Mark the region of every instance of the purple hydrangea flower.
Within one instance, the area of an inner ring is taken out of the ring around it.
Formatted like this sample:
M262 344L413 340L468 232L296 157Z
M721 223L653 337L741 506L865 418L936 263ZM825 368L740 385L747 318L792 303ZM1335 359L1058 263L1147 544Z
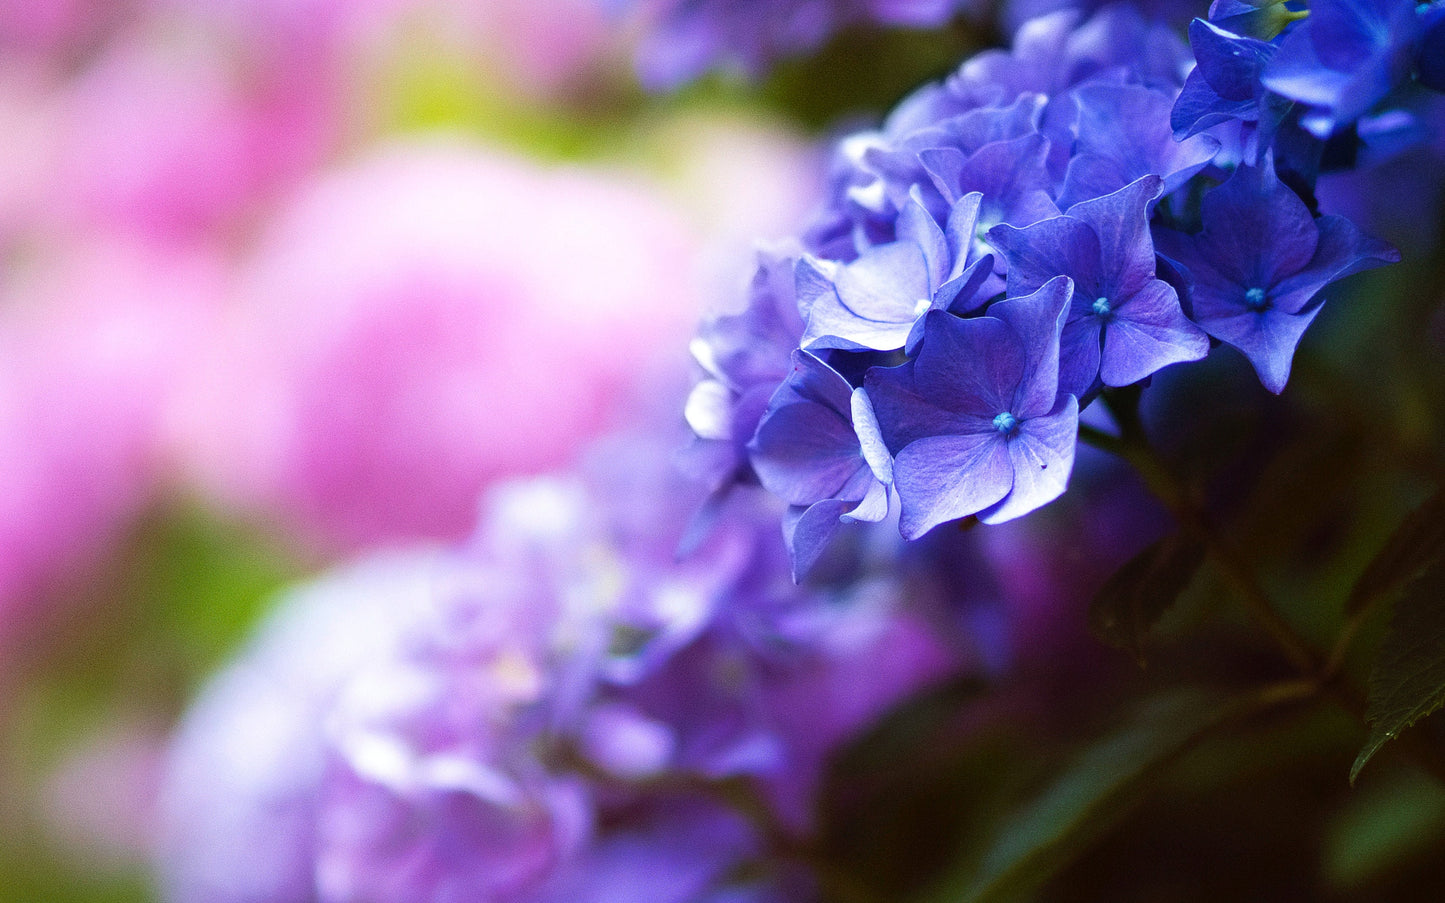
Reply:
M1069 279L1058 276L1030 295L994 303L985 316L965 321L938 310L927 315L924 340L917 359L895 368L872 368L864 383L876 410L882 435L895 456L894 476L901 503L901 530L906 539L917 538L938 524L975 514L983 523L999 523L1023 515L1058 497L1066 486L1076 444L1078 399L1058 392L1059 338L1073 289Z
M1203 232L1192 236L1164 229L1154 231L1160 252L1182 266L1190 285L1188 314L1209 334L1241 350L1250 360L1267 389L1280 393L1288 380L1294 350L1324 302L1317 294L1328 284L1347 275L1400 259L1397 251L1365 235L1346 219L1328 215L1314 219L1305 203L1276 176L1269 161L1259 166L1241 166L1225 183L1207 194L1202 202Z
M1108 194L1147 175L1157 175L1163 178L1163 194L1171 194L1207 165L1219 151L1220 143L1210 135L1196 135L1177 141L1169 122L1176 95L1143 87L1102 83L1082 86L1075 90L1078 106L1078 143L1068 168L1058 201L1062 208Z
M897 219L898 241L869 248L857 260L833 267L831 276L825 275L817 263L802 261L799 280L799 302L807 306L808 318L801 345L811 350L828 349L893 351L904 347L911 353L919 338L922 315L933 308L965 313L982 306L990 294L984 287L995 269L991 255L974 256L982 195L975 192L958 199L948 214L946 229L940 229L916 191Z
M1260 81L1260 74L1277 50L1276 45L1231 33L1212 23L1197 18L1189 26L1190 41L1198 64L1189 75L1171 114L1171 124L1178 138L1189 137L1223 122L1236 121L1256 123L1266 117L1264 110L1268 95Z
M1422 12L1421 28L1422 32L1416 64L1419 83L1436 91L1445 92L1445 4L1435 3L1429 9Z
M1070 276L1075 288L1061 339L1059 392L1083 397L1090 395L1099 383L1109 386L1132 385L1171 363L1202 359L1209 351L1208 337L1184 316L1175 290L1155 275L1155 254L1148 224L1149 207L1164 189L1159 176L1146 176L1111 194L1077 204L1063 215L1020 229L1004 225L990 231L990 238L1008 260L1008 291L1014 297L1036 292L1057 275Z
M1289 0L1213 0L1208 10L1208 20L1220 28L1236 35L1247 36L1264 41L1271 41L1291 23L1307 16L1308 12L1304 10L1292 10L1286 4Z
M889 488L892 482L892 461L880 438L868 397L811 353L794 352L794 371L775 394L749 448L754 468L764 487L793 507L784 524L796 579L809 571L842 522L880 522L887 514Z
M1267 89L1312 108L1302 120L1304 127L1321 138L1358 119L1408 77L1420 34L1420 20L1412 3L1395 0L1313 0L1308 17L1285 35L1277 53L1265 68L1262 80Z
M691 390L684 413L696 439L687 454L687 466L716 492L725 491L732 485L752 479L746 448L774 390L790 371L791 352L797 348L805 327L796 299L794 268L797 255L786 250L759 250L756 268L749 284L746 307L741 311L707 319L690 349L706 376Z

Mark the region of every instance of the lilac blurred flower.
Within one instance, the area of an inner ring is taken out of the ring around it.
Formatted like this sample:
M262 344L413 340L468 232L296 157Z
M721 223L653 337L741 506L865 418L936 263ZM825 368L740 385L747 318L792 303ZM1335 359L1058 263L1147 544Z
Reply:
M190 901L508 900L523 903L632 900L695 903L716 899L774 899L788 868L774 858L759 825L734 808L714 782L737 779L754 784L776 830L807 831L816 781L830 752L902 696L957 669L961 660L933 626L901 609L903 592L891 578L809 590L791 584L776 536L776 512L740 495L696 555L679 563L672 550L702 490L669 471L658 442L617 437L598 446L580 475L507 484L492 491L481 528L468 544L445 554L384 559L325 582L283 607L267 631L209 691L182 728L168 781L171 843L164 864L169 898ZM855 669L873 661L875 678L860 686Z
M609 8L639 18L647 32L638 57L638 71L645 85L654 89L671 89L717 67L735 68L750 76L758 76L776 59L817 50L838 29L863 23L910 27L930 27L944 24L966 0L597 0Z
M1408 77L1420 35L1420 19L1412 3L1395 0L1313 0L1308 17L1285 35L1276 54L1266 67L1261 80L1266 88L1282 96L1309 106L1311 112L1302 119L1303 126L1321 139L1358 119Z
M1324 302L1317 294L1330 283L1347 275L1399 260L1398 251L1363 234L1346 219L1336 216L1313 218L1303 201L1276 176L1268 160L1261 166L1240 166L1227 182L1207 194L1202 202L1203 230L1197 237L1158 228L1154 237L1161 253L1181 265L1190 284L1187 312L1207 333L1241 350L1253 364L1266 388L1277 395L1287 383L1294 350Z
M432 552L375 558L296 592L269 618L232 665L212 680L191 708L172 741L162 798L163 833L158 862L166 899L191 903L222 903L263 900L273 903L311 903L316 900L317 798L328 760L321 723L351 674L367 662L388 654L401 639L401 628L429 606L435 579L446 563Z
M1155 275L1155 255L1148 224L1150 205L1164 189L1159 176L1146 176L1111 194L1077 204L1062 215L1019 230L1003 224L989 233L1008 261L1008 290L1011 297L1033 293L1054 277L1065 274L1073 280L1074 293L1062 334L1059 391L1083 398L1092 394L1100 383L1106 386L1130 386L1171 363L1202 359L1209 350L1208 337L1184 316L1175 290Z
M1067 277L1056 277L1032 294L995 303L984 317L964 321L943 312L929 313L919 357L897 368L870 368L865 382L885 441L895 456L894 475L902 506L901 530L910 540L949 520L976 514L983 523L1000 523L1022 515L1056 498L1065 488L1072 463L1077 430L1077 398L1058 392L1059 338L1073 290Z
M264 237L242 275L237 320L197 384L182 432L188 459L205 486L225 499L281 514L332 545L349 546L405 537L456 537L466 532L477 491L495 477L544 469L569 459L581 440L615 420L671 348L680 350L699 305L692 300L693 237L677 212L645 185L598 172L541 169L527 162L464 145L396 145L321 180L298 198Z

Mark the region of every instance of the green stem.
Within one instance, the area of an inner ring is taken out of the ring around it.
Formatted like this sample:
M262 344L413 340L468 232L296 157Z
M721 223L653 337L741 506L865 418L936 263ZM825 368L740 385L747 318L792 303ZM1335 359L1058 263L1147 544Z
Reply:
M1118 437L1081 423L1079 439L1130 462L1145 482L1177 519L1181 527L1203 542L1219 570L1252 615L1266 631L1301 676L1301 682L1326 695L1361 722L1366 722L1366 703L1357 691L1341 683L1339 672L1351 642L1375 607L1367 604L1349 619L1328 658L1321 664L1318 654L1275 609L1268 595L1246 562L1210 524L1202 506L1198 504L1172 475L1145 440L1137 418L1121 417L1115 412L1125 435ZM1407 734L1397 740L1402 752L1421 769L1445 785L1445 761L1417 735Z
M1319 672L1317 655L1273 605L1268 595L1241 556L1210 523L1204 510L1172 475L1143 438L1136 418L1118 417L1124 430L1124 436L1116 437L1090 426L1081 425L1079 435L1082 440L1100 449L1120 456L1134 467L1149 488L1168 508L1182 529L1202 542L1215 562L1218 570L1251 615L1272 638L1283 654L1302 675L1313 676Z

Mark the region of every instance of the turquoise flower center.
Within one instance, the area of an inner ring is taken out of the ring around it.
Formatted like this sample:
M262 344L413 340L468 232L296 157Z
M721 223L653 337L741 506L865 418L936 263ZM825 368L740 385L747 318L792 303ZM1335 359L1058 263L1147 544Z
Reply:
M1101 317L1106 317L1111 314L1112 308L1109 299L1101 296L1095 299L1092 305L1092 309L1095 314Z
M1006 411L996 415L992 422L994 427L1001 433L1010 433L1018 426L1018 419L1011 413Z
M1245 293L1245 305L1251 311L1257 312L1265 309L1268 305L1268 299L1266 295L1265 290L1259 287L1251 287Z

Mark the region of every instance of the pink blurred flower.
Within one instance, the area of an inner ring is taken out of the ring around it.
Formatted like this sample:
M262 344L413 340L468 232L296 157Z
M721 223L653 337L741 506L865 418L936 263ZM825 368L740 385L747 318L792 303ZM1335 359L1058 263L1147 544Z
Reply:
M630 391L640 391L661 354L676 367L697 312L692 275L696 240L676 213L647 188L618 176L580 170L551 170L461 144L413 144L388 148L311 186L276 222L247 268L232 334L181 419L182 444L201 480L230 500L285 514L332 544L350 546L410 537L459 537L470 525L478 492L494 477L539 471L561 464L584 439L614 421Z
M297 69L296 76L346 79L404 44L404 39L425 38L424 43L440 43L483 63L486 70L514 92L529 97L554 97L573 87L606 56L617 36L596 0L372 0L166 0L169 5L225 33L240 34L252 53L268 57L272 65Z
M116 43L63 90L54 203L61 217L78 227L133 229L153 238L192 238L232 224L270 194L319 163L331 139L336 111L328 108L324 91L278 73L244 69L240 60L229 58L215 37L185 32L179 35L136 36Z
M130 248L74 248L41 260L29 270L12 271L0 303L0 647L45 603L96 558L153 493L160 470L159 428L182 355L192 346L220 282L215 266L202 258L176 259Z
M40 55L55 54L75 49L88 39L92 39L123 17L129 4L105 0L0 0L0 54L19 52Z

